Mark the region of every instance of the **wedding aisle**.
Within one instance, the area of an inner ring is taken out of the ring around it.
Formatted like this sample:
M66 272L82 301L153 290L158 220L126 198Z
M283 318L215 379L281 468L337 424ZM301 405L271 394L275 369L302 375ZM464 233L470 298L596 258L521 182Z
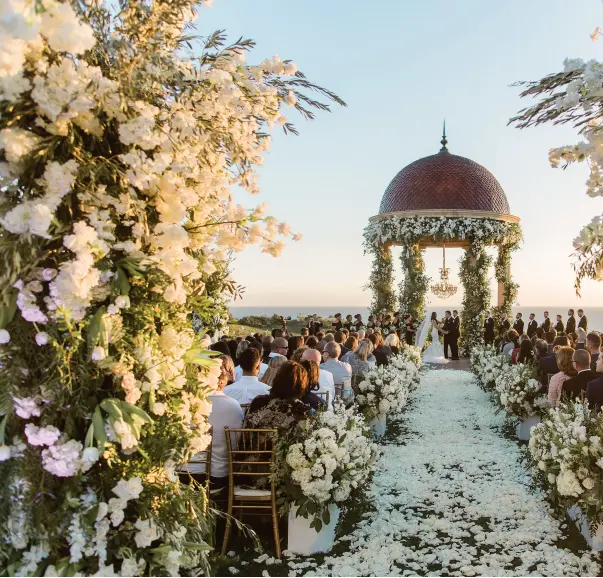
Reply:
M497 415L487 395L478 388L469 372L441 370L428 372L424 377L406 414L403 433L382 447L384 453L376 470L370 493L375 507L344 541L349 543L345 552L325 557L317 567L312 560L289 561L290 575L320 576L423 575L532 575L537 576L598 575L599 567L590 551L572 551L562 546L568 530L566 523L553 517L543 496L530 487L530 477L520 462L521 452L515 441L503 438L504 414Z

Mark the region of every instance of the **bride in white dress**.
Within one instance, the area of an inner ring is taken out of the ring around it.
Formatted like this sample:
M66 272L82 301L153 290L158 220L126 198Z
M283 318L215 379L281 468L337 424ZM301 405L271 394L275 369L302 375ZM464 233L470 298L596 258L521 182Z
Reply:
M430 319L425 318L421 324L417 332L417 348L422 349L425 343L430 327L431 329L432 341L422 354L423 362L434 364L446 364L450 361L444 357L444 349L439 340L439 332L442 328L438 324L436 312L433 312Z

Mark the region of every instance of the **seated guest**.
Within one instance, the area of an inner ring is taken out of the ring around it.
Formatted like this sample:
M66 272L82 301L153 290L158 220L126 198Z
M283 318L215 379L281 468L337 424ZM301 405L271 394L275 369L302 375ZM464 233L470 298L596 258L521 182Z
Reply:
M520 364L535 363L534 348L530 339L528 338L521 343L519 352L517 358L516 363Z
M315 336L319 342L324 339L325 333L322 331L320 331L316 333Z
M599 412L603 404L603 374L603 362L603 355L601 355L597 358L596 367L596 373L599 374L597 378L591 381L587 385L586 398L588 401L590 408Z
M235 366L238 366L239 364L240 355L249 347L249 342L245 340L242 340L238 343L236 353L234 360Z
M240 354L240 365L242 369L242 375L240 379L231 385L225 387L224 392L227 396L237 400L241 404L248 404L258 395L266 394L270 391L267 385L258 381L258 375L261 363L260 353L254 348L248 348Z
M227 343L228 346L230 351L230 356L233 360L234 361L236 367L236 353L238 345L238 342L235 340L229 340Z
M208 420L212 428L212 441L210 483L212 490L228 486L228 455L224 427L237 429L242 427L243 419L243 411L240 405L236 400L226 396L223 390L229 377L223 366L222 372L218 381L218 388L207 397L212 407ZM206 456L202 453L194 456L188 464L179 469L181 481L187 484L189 475L199 483L204 483L206 479ZM232 365L232 359L228 357L230 364L225 365Z
M230 348L229 349L228 344L222 341L220 341L211 345L209 348L212 351L220 352L223 355L231 357L231 361L232 360Z
M304 352L304 351L309 348L304 345L296 349L291 356L290 360L293 361L300 363L302 359L302 356Z
M583 328L579 327L576 332L576 342L575 349L586 349L586 344L587 334L586 332Z
M355 351L349 351L346 355L342 356L342 362L348 363L351 367L353 376L361 375L368 371L376 366L376 360L372 353L373 346L369 340L363 340L358 345Z
M318 388L317 393L329 392L329 404L331 404L335 398L335 388L333 374L327 370L319 368L322 360L320 352L316 350L311 350L307 349L302 356L302 361L314 361L319 365Z
M258 396L252 401L244 421L244 427L250 429L268 429L273 428L287 430L299 421L307 418L311 409L308 405L304 404L300 399L305 395L308 384L308 378L307 371L297 362L285 361L279 370L268 394Z
M373 334L374 332L374 328L367 328L366 331L365 337L367 337Z
M512 353L515 348L519 348L519 334L513 329L511 329L506 332L505 337L505 344L503 345L502 352L503 355L512 355Z
M553 344L557 336L557 333L555 329L549 329L545 334L545 338L547 342L548 346L549 355L553 355Z
M535 344L534 349L535 356L537 361L544 357L548 356L548 345L546 341L542 339L537 339Z
M511 355L512 359L512 364L517 364L517 361L522 343L527 342L525 341L530 341L530 348L532 347L531 344L530 338L523 334L519 336L518 345L518 347L514 348Z
M358 345L359 341L355 336L350 335L346 341L345 345L349 352L350 351L355 351Z
M573 354L573 363L575 371L577 371L577 375L564 382L562 388L562 396L566 397L572 401L578 398L583 399L586 392L588 382L595 380L598 377L596 372L590 369L590 354L585 350L575 350Z
M263 338L262 343L262 363L268 364L270 359L271 347L273 341L273 337L269 335Z
M268 386L272 386L274 379L280 368L287 360L285 356L279 355L270 358L267 369L264 374L261 378L260 381Z
M326 343L334 342L335 341L335 337L333 333L328 332L324 337L323 340Z
M383 341L381 333L375 333L368 338L373 345L373 354L376 360L376 366L388 365L389 363L388 352L383 350ZM391 352L389 348L387 349Z
M254 341L248 345L247 349L255 349L259 352L261 357L262 352L262 348L260 342ZM243 369L240 364L235 367L235 382L240 380L243 375ZM268 364L261 362L260 365L260 370L257 377L260 379L268 368Z
M305 340L305 344L308 348L312 349L316 349L316 348L318 344L318 339L314 336L310 336Z
M319 369L328 371L333 374L334 384L342 393L343 400L349 400L353 399L353 392L351 388L351 383L352 371L351 366L347 363L339 361L340 351L339 345L334 342L326 344L322 353L322 358L323 362Z
M598 358L602 342L601 335L595 332L591 332L587 334L586 345L586 350L590 353L591 357L591 369L598 372L596 368Z
M549 403L552 407L556 407L560 403L563 383L576 375L573 365L573 359L574 349L567 346L562 346L557 349L555 354L557 366L560 370L551 377L548 388L548 399Z
M384 345L390 348L394 356L400 354L400 339L396 333L392 333L386 337L384 341Z
M339 344L341 351L341 357L344 358L342 357L348 353L351 350L344 346L344 336L343 332L339 331L336 331L334 335L334 341Z
M304 345L304 338L300 336L290 336L288 340L288 347L287 358L290 359L293 354L295 350Z
M218 357L222 362L222 371L226 377L226 385L231 385L236 379L234 363L232 359L229 355L222 355Z
M288 350L288 342L285 338L281 337L276 337L273 341L271 345L271 352L269 355L270 358L280 355L286 357Z
M318 363L309 360L305 360L301 362L302 367L306 370L308 377L308 384L305 393L300 400L314 409L326 408L326 400L317 394L319 387L319 375L320 371Z
M358 340L363 340L366 334L366 333L364 329L360 329L358 332Z
M309 335L309 328L307 327L303 327L300 332L301 337L305 340Z
M536 335L538 339L545 339L545 332L543 327L539 326L536 330Z

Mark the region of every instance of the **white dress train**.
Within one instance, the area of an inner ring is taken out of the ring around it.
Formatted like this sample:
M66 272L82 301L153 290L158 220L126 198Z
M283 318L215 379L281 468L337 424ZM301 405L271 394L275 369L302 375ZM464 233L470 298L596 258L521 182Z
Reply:
M446 364L450 362L444 355L444 349L439 340L439 335L437 325L432 322L432 341L428 347L425 350L422 355L424 363L437 364Z

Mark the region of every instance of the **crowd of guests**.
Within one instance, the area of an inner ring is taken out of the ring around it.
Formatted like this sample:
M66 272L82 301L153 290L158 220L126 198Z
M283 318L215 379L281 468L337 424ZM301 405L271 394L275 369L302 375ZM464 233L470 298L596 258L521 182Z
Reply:
M603 405L603 371L602 338L601 333L594 331L588 332L588 324L583 311L578 309L578 325L574 317L574 311L570 308L568 322L564 325L560 315L557 316L557 326L553 326L549 314L545 311L545 321L539 325L535 320L535 315L531 314L526 334L521 314L517 315L514 327L510 329L510 323L505 318L506 324L501 323L502 334L497 346L501 355L509 355L513 364L533 364L537 369L539 379L542 385L542 391L547 393L549 404L555 408L562 400L587 399L590 407L599 411Z
M233 339L225 336L208 347L219 355L222 366L217 390L208 397L213 407L208 421L212 427L211 483L214 488L226 487L228 479L228 458L224 428L272 428L287 430L293 424L310 416L319 408L330 406L337 396L349 405L354 400L354 387L364 372L378 365L387 365L391 356L400 353L400 340L395 330L385 335L379 328L354 330L343 328L326 332L320 331L311 336L309 327L302 329L301 335L288 335L284 329L274 329L270 335L255 334ZM199 482L205 481L205 464L201 456L196 456L182 470Z

